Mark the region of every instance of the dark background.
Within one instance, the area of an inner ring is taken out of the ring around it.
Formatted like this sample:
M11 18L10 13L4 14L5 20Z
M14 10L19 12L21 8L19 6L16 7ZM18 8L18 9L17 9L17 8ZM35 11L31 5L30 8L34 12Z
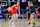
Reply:
M26 0L26 2L22 2L22 0L20 0L20 9L26 9L26 6L28 6L28 1L32 1L34 6L37 7L35 6L40 6L40 2L37 1L39 0ZM11 2L11 4L10 2L11 6L17 3L18 2ZM8 0L0 0L0 1L8 1ZM6 8L10 6L8 5L6 6L5 5ZM14 1L18 1L16 0L14 0ZM7 3L8 4L10 4L8 2ZM13 0L10 0L11 1ZM0 3L1 3L2 2L0 2ZM6 4L6 3L5 3L5 4Z

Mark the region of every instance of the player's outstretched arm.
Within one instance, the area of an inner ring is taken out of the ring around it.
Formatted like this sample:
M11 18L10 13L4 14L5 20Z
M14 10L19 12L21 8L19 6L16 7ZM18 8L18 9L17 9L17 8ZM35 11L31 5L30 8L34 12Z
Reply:
M13 5L13 6L10 7L12 8L16 6L17 5Z

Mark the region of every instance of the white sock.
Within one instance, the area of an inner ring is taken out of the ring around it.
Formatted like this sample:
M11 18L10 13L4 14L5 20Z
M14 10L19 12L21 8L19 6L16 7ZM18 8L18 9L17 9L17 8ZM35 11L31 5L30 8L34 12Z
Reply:
M11 24L11 21L10 21L7 23Z
M15 25L15 21L11 23L13 24L14 25Z
M32 21L31 22L32 24Z
M28 22L29 24L29 21Z

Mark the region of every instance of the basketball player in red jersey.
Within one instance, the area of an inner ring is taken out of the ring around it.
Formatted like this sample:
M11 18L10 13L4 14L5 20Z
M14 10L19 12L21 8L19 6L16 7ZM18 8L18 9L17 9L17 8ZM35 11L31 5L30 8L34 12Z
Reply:
M11 7L10 6L10 10L8 7L8 11L11 10L9 13L9 15L13 16L12 17L11 21L9 21L9 25L10 23L14 24L14 23L17 19L18 18L17 9L19 12L19 16L20 14L20 4L19 6L20 2L16 2L18 3L16 4Z

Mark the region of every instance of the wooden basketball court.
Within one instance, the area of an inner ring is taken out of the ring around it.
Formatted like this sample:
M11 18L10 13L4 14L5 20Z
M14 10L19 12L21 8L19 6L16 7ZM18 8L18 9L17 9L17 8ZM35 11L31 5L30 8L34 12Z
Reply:
M3 22L0 22L0 27L33 27L30 24L29 26L26 26L28 24L27 19L24 19L24 20L23 19L19 19L15 22L15 26L11 24L9 25L9 23L4 21ZM35 21L35 22L37 26L40 26L40 19L38 21ZM0 20L1 21L1 20ZM22 20L23 20L23 21Z

